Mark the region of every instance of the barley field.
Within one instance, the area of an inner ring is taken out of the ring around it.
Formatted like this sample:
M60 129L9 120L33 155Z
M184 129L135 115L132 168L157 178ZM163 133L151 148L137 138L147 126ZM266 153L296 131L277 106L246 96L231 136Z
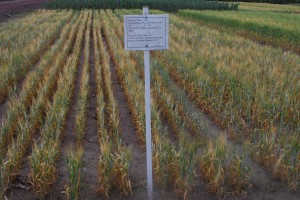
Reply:
M154 199L300 199L300 65L299 46L300 24L299 5L289 5L280 7L267 4L242 3L239 11L205 11L181 10L177 13L170 13L169 51L151 51L151 102L154 190ZM127 14L141 14L141 10L114 9L50 10L35 10L21 18L0 24L0 199L147 199L146 173L143 51L124 51L123 16ZM153 10L153 14L166 12Z

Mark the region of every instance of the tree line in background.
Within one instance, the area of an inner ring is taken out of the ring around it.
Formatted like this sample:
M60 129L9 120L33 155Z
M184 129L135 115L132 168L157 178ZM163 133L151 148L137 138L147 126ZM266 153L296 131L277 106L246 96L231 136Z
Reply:
M238 7L238 3L234 3L214 1L194 0L188 0L190 1L182 0L52 0L47 5L48 8L57 9L81 9L85 8L104 9L140 9L144 6L148 6L151 9L156 9L165 11L176 12L180 9L208 10L236 10Z

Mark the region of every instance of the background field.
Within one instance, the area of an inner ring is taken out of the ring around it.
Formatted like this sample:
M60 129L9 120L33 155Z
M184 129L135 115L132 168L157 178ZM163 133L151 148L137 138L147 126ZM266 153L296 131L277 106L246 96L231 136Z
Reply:
M277 5L254 3L240 3L240 9L217 11L181 10L170 14L169 50L151 52L151 78L153 152L154 199L300 199L300 58L299 54L300 38L299 5ZM50 10L42 9L30 13L19 19L1 23L0 30L0 183L1 198L16 199L143 199L147 198L146 181L144 92L143 52L123 51L123 14L141 14L141 9L100 9ZM151 13L165 13L166 11L151 10Z
M253 3L241 3L239 11L235 12L225 11L220 12L216 11L202 11L182 10L178 13L183 16L198 20L203 23L208 25L212 28L216 28L221 31L233 32L238 35L246 37L259 42L263 44L267 44L282 48L286 50L291 50L299 54L300 50L300 29L299 6L286 5L282 6L267 4L262 5Z

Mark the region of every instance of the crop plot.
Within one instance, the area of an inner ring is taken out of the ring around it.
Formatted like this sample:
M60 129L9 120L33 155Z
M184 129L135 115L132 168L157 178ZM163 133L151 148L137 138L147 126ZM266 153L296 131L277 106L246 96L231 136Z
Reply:
M1 199L125 199L147 199L146 180L145 131L143 57L141 52L123 50L123 14L140 14L139 10L101 10L61 11L41 10L17 20L5 23L0 29L0 121L0 181ZM170 14L169 50L152 52L151 78L153 149L154 199L228 199L237 198L256 199L261 198L284 199L299 199L300 177L300 144L299 140L300 118L300 58L298 54L259 44L233 34L223 33L200 23L196 20L189 20L181 15L195 11L182 11L178 15ZM218 14L210 14L203 10L202 15L216 18ZM227 13L225 19L236 19L233 13ZM245 16L237 19L244 22L249 18ZM257 15L256 23L260 23ZM292 28L286 24L286 29Z

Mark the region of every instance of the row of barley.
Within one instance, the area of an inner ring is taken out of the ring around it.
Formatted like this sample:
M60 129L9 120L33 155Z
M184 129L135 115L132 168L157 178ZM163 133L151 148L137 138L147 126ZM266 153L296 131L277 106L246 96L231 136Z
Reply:
M86 18L86 22L84 30L84 34L82 44L84 44L83 49L83 64L81 73L81 77L79 85L80 85L78 101L76 104L76 113L75 128L75 132L70 134L75 134L76 144L69 144L66 161L68 172L68 178L66 186L66 193L68 199L80 199L80 190L81 182L83 175L83 153L84 151L83 142L87 120L87 99L89 91L89 67L90 45L90 34L92 22L92 11L85 11ZM79 48L77 53L81 53L81 49ZM79 60L77 64L79 64Z
M101 70L98 71L97 75L99 82L100 80L99 87L101 84L103 97L102 98L105 102L105 114L106 129L101 129L99 137L99 142L101 153L99 161L99 192L108 197L108 192L115 187L120 191L121 195L126 197L130 196L132 192L131 183L129 178L130 154L129 149L122 143L122 132L119 121L120 122L118 105L114 97L110 67L110 57L102 38L102 34L101 30L102 25L96 24L96 30L95 34L98 38L95 42L96 49L99 50ZM96 21L102 20L101 14L97 13Z

